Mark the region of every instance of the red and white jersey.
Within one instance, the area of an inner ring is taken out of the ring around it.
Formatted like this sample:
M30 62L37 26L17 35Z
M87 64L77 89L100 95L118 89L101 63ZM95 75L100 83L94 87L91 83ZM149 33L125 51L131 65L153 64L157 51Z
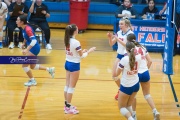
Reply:
M131 33L132 33L134 32L129 29L126 33L123 33L122 30L118 31L117 34L119 39L126 43L127 41L127 35ZM125 45L124 47L121 43L117 42L118 46L117 53L123 55L126 53Z
M130 69L129 60L129 56L127 55L123 57L119 63L118 68L118 69L122 69L123 70L122 73L121 84L125 87L131 87L137 83L138 83L139 80L138 73L139 66L141 62L141 55L139 54L135 56L135 65L133 70Z
M141 55L141 63L139 67L138 73L143 73L148 70L146 58L146 54L147 56L149 54L145 47L141 48L143 47L136 47L137 53Z
M0 2L0 15L6 14L8 10L7 6L4 2Z
M70 43L69 47L67 47L65 48L66 52L66 60L70 62L76 63L80 63L81 59L80 54L79 56L78 51L82 50L81 49L81 46L79 41L74 38L70 38Z

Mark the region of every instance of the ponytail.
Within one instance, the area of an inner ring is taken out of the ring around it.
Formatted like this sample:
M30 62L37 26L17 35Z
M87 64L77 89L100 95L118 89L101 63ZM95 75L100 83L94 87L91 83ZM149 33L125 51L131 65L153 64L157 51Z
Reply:
M132 42L127 42L126 45L126 49L129 53L129 61L130 69L133 70L135 65L135 51L134 53L135 48L135 44Z
M77 28L78 27L74 24L73 24L66 26L65 30L64 43L67 48L70 44L70 39L73 35Z
M132 48L130 53L129 60L130 69L133 70L135 65L135 59L134 48Z

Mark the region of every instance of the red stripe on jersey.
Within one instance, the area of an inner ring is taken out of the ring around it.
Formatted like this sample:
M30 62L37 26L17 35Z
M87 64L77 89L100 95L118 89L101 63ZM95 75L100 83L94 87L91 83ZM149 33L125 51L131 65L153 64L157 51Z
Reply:
M29 37L35 36L34 35L32 31L32 28L30 26L26 26L25 29L26 32Z

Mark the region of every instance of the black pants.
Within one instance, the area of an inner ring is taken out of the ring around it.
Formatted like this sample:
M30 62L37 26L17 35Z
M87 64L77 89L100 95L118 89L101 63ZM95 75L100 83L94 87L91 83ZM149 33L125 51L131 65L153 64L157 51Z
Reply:
M50 29L47 21L45 20L41 21L43 20L38 21L40 20L32 20L31 18L30 23L31 24L35 24L33 25L32 26L33 30L36 31L34 30L38 27L34 26L35 25L36 25L41 28L44 32L47 45L50 41Z
M16 27L17 27L16 20L10 19L9 19L7 23L8 32L8 36L9 42L13 42L14 37L13 39L13 33ZM23 40L22 29L23 28L18 28L20 29L19 34L19 42L23 42L24 38Z
M175 31L174 44L174 52L180 54L180 50L177 50L177 36L178 34L176 30ZM180 14L178 14L176 13L175 19L175 23L179 32L180 32L179 30L180 28Z

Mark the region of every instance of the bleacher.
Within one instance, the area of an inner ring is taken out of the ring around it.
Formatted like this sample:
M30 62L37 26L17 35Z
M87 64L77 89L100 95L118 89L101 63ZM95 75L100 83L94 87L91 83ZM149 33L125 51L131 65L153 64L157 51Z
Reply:
M98 2L95 1L97 0L91 0L89 9L88 22L88 29L113 29L113 25L115 20L115 11L117 10L118 6L114 4L110 4L109 1L110 0L98 0ZM63 28L69 23L69 3L68 1L54 2L49 2L45 1L44 3L47 5L51 14L51 17L47 19L50 24L50 27ZM133 5L137 8L137 12L140 14L145 6L147 5L145 4L136 4L137 2L137 0L132 0ZM157 0L155 1L159 4L155 6L160 10L162 9L164 0ZM26 3L29 7L31 5L31 1L27 1Z

